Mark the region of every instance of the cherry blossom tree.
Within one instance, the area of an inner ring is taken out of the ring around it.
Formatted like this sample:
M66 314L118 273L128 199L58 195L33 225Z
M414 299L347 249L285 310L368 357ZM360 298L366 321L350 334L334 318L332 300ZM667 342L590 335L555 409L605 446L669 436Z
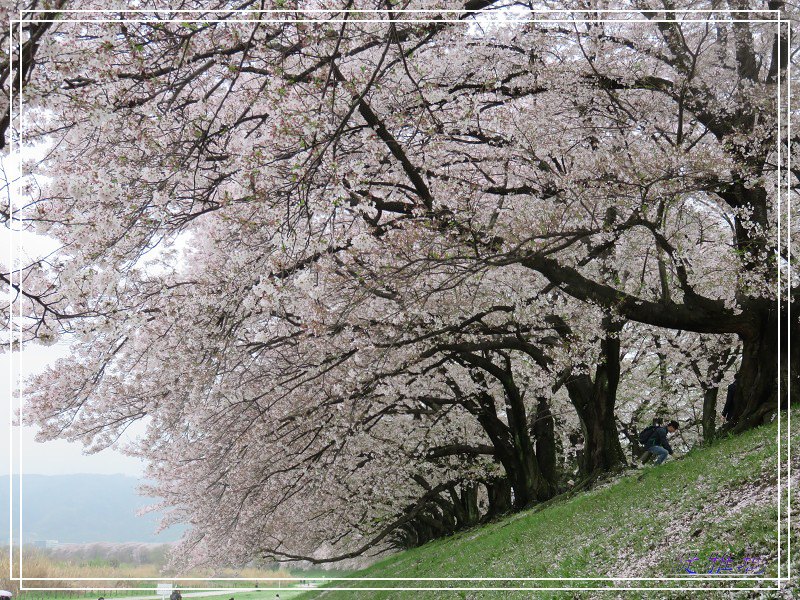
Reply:
M132 423L146 419L149 432L127 450L144 457L174 518L190 521L193 560L242 560L252 555L325 561L421 542L502 512L549 499L562 489L553 406L571 405L584 439L579 471L587 477L625 464L615 406L634 338L654 341L634 366L663 365L698 378L709 438L716 390L741 343L740 382L729 427L737 431L756 425L788 401L778 397L778 381L798 374L798 349L778 365L778 344L798 328L786 311L798 288L777 302L777 276L793 271L785 239L778 245L778 169L791 146L778 126L778 82L788 63L787 35L745 3L684 3L670 11L640 1L614 4L629 13L580 12L581 3L470 2L398 5L348 1L335 9L311 3L183 3L167 13L148 1L101 15L104 3L83 1L80 23L67 0L50 6L31 4L34 17L13 32L23 53L5 57L2 77L25 102L14 123L5 96L0 135L46 148L45 157L24 168L26 186L13 223L58 241L60 250L34 263L0 268L17 294L26 340L69 340L73 353L32 382L28 413L46 438L81 439L91 450L114 444ZM691 8L719 11L700 21L681 11Z

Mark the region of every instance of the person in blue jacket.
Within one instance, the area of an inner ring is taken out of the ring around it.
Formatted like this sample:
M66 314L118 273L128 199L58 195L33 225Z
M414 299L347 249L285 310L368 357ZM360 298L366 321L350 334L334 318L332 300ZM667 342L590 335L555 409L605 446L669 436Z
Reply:
M673 433L679 429L679 425L677 421L673 420L668 423L666 427L660 426L653 426L649 427L643 433L647 439L643 442L646 450L657 457L655 464L658 465L664 462L668 455L672 455L673 451L669 443L667 436L668 433Z

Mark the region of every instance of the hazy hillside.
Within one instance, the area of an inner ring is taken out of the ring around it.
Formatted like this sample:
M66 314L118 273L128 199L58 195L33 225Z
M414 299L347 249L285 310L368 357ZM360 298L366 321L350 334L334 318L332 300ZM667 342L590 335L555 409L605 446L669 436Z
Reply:
M136 489L140 482L136 478L120 475L75 474L47 476L41 475L23 475L22 523L23 541L28 542L35 540L57 540L62 543L109 542L167 542L177 540L183 532L176 527L155 536L160 514L136 515L137 511L155 501L138 495ZM7 515L9 508L9 476L0 476L0 514ZM0 519L0 539L7 540L9 534L7 519ZM18 494L16 476L14 482L14 497ZM15 530L15 539L19 533ZM15 514L15 525L18 518Z

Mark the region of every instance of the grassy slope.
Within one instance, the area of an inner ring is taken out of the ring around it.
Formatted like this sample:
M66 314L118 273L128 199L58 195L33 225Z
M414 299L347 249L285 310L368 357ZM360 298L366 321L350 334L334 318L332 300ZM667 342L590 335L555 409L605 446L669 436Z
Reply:
M637 582L630 585L682 587L704 585L728 588L737 584L732 581L710 582L684 572L683 556L698 556L708 571L710 556L726 552L740 559L744 556L767 557L766 576L777 577L777 422L735 437L727 438L709 448L695 450L679 460L670 459L663 465L630 472L615 482L538 511L530 511L386 558L351 577L613 577L689 577L688 582ZM531 592L399 592L363 591L357 596L375 598L531 597ZM793 410L792 450L793 506L796 501L797 470L800 453L800 410ZM732 592L688 592L646 591L625 593L624 597L730 597ZM448 582L352 582L337 582L328 586L379 587L444 587ZM536 597L615 597L614 592L547 591ZM601 586L603 582L517 582L512 586ZM783 592L737 593L735 597L800 597L800 586ZM302 598L353 598L352 592L310 592ZM792 557L793 574L800 566L798 546ZM486 585L479 582L449 582L452 587ZM786 531L784 527L782 561L785 576ZM782 424L784 457L786 450L786 414ZM786 495L785 459L781 484ZM745 587L756 587L757 582L738 582ZM510 587L509 583L493 582L493 587ZM793 522L794 540L799 536Z

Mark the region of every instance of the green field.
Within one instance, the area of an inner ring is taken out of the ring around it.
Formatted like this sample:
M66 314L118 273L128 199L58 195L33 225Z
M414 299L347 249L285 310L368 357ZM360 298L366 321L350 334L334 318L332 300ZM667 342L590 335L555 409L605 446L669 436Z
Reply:
M678 460L671 459L659 467L649 466L629 472L617 480L538 511L520 513L503 520L388 557L351 577L393 578L480 577L520 578L529 577L686 577L685 582L638 581L629 586L720 587L755 587L758 582L710 581L708 577L760 577L777 577L777 520L777 422L693 451ZM337 582L326 587L528 587L597 587L611 583L586 581L560 582L440 582L382 581ZM531 597L534 593L445 591L365 591L357 596L375 598ZM624 597L660 598L729 597L732 591L675 592L654 591L626 592ZM550 598L612 597L608 591L543 591L538 596ZM800 447L800 437L795 426L792 441L792 468L795 487ZM352 592L309 592L302 598L352 598ZM783 417L783 491L786 495L786 413ZM800 587L780 592L785 598L800 597ZM716 566L734 569L720 574L700 574ZM754 592L755 597L778 597L779 591ZM785 577L786 530L784 526L782 558ZM791 564L795 573L800 564L794 551ZM795 423L800 422L800 411L792 410ZM699 574L687 573L687 566Z

